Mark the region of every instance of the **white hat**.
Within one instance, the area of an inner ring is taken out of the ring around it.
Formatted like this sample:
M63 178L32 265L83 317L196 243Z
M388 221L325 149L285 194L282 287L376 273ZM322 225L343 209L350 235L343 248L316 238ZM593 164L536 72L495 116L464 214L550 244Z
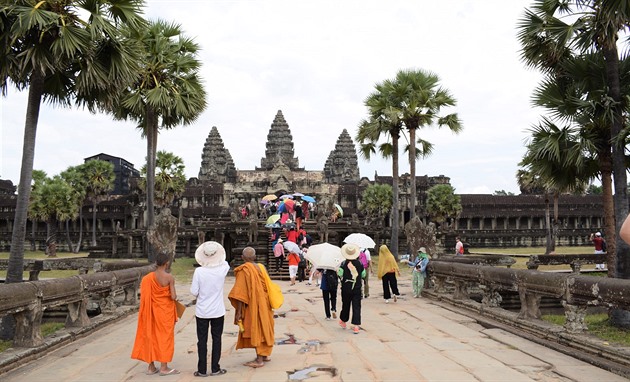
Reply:
M360 252L360 248L355 244L347 243L342 246L341 249L342 256L346 259L351 260L357 259L359 256Z
M198 264L203 267L215 267L225 262L226 256L225 250L222 245L217 242L213 241L207 241L198 247L195 253L195 258Z
M420 247L422 248L419 248L418 252L422 253L426 253L426 251L425 247Z
M283 241L280 237L277 241L278 243L282 243Z
M596 232L595 235L596 236L600 237L601 235L601 233L600 232Z

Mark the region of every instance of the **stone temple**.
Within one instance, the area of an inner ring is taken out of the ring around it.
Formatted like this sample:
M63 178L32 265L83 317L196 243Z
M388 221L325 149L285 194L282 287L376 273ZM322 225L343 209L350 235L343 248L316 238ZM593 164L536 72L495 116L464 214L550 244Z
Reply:
M392 223L387 217L383 228L367 226L359 210L362 192L371 184L392 184L392 177L375 175L373 180L360 176L356 147L348 130L341 131L321 169L313 170L302 168L295 153L291 130L281 111L277 111L268 131L264 157L249 170L238 170L229 149L225 146L217 127L211 127L203 147L198 177L189 179L183 195L170 206L171 213L178 218L177 256L193 256L195 248L205 240L216 240L223 243L230 258L238 255L244 246L253 244L260 253L269 253L267 231L264 219L240 219L239 208L250 205L251 216L255 216L262 197L268 194L279 195L298 192L317 198L314 214L304 227L319 241L321 232L328 232L328 242L341 245L346 235L353 232L366 232L386 243ZM473 247L528 246L544 246L546 233L545 224L545 195L519 195L505 196L460 194L462 211L449 228L450 233L443 237L444 248L453 247L456 233ZM130 192L113 196L96 207L98 248L87 248L89 240L83 240L83 249L114 257L143 257L145 252L144 196L135 185L138 178L129 177L135 170L130 162L104 154L98 154L99 159L123 163L125 170L119 173L130 186ZM601 230L603 219L601 195L561 195L559 207L561 223L558 233L559 244L588 245L588 233ZM9 251L16 201L15 188L10 180L0 180L0 250ZM426 191L435 185L451 183L447 176L416 176L417 198L417 214L425 224L429 222L426 206ZM403 226L409 221L410 174L402 174L399 178L401 251L406 247ZM42 249L46 246L47 227L45 222L28 220L25 248ZM83 234L92 230L92 204L86 203L83 208ZM328 220L334 204L340 205L344 212L343 218L335 223ZM75 220L68 224L68 237L77 242L80 223ZM59 222L59 234L66 232L65 222ZM67 249L65 240L59 239L58 247Z

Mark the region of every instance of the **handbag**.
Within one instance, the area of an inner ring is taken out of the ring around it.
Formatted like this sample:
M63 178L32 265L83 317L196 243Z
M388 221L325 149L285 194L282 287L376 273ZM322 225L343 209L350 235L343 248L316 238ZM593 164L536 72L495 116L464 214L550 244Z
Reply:
M175 300L175 305L176 309L177 317L180 318L182 317L184 312L186 308L186 306L179 302L180 301Z
M281 290L280 286L272 281L269 276L263 264L258 264L266 284L268 293L269 301L271 308L275 310L281 307L284 301L284 297Z

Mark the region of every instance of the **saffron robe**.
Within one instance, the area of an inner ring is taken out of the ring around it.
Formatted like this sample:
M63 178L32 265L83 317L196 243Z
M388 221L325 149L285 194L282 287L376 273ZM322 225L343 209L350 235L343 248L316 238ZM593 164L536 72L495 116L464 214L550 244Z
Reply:
M239 332L236 345L236 349L247 348L255 348L258 356L270 356L275 340L273 313L270 304L265 281L261 274L260 268L253 262L247 262L234 269L235 282L233 287L228 296L232 306L236 309L239 301L244 304L242 313L243 319L244 332ZM238 324L235 315L234 324Z
M142 278L140 289L141 296L136 336L131 358L150 363L155 361L160 362L171 362L174 354L174 329L177 318L176 313L175 302L172 298L169 285L161 286L156 279L155 272L152 272Z

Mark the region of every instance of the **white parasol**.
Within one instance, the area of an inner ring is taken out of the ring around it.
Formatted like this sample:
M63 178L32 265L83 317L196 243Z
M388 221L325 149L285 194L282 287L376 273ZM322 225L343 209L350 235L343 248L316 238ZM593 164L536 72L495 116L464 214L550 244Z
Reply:
M344 243L355 244L361 248L373 248L377 245L372 238L365 234L361 233L353 233L349 235L344 239Z
M304 257L313 264L316 269L326 269L337 270L342 262L345 260L342 255L340 247L327 243L321 243L309 247Z
M284 248L290 252L296 253L297 254L301 254L302 252L297 244L291 241L285 241L283 244Z

